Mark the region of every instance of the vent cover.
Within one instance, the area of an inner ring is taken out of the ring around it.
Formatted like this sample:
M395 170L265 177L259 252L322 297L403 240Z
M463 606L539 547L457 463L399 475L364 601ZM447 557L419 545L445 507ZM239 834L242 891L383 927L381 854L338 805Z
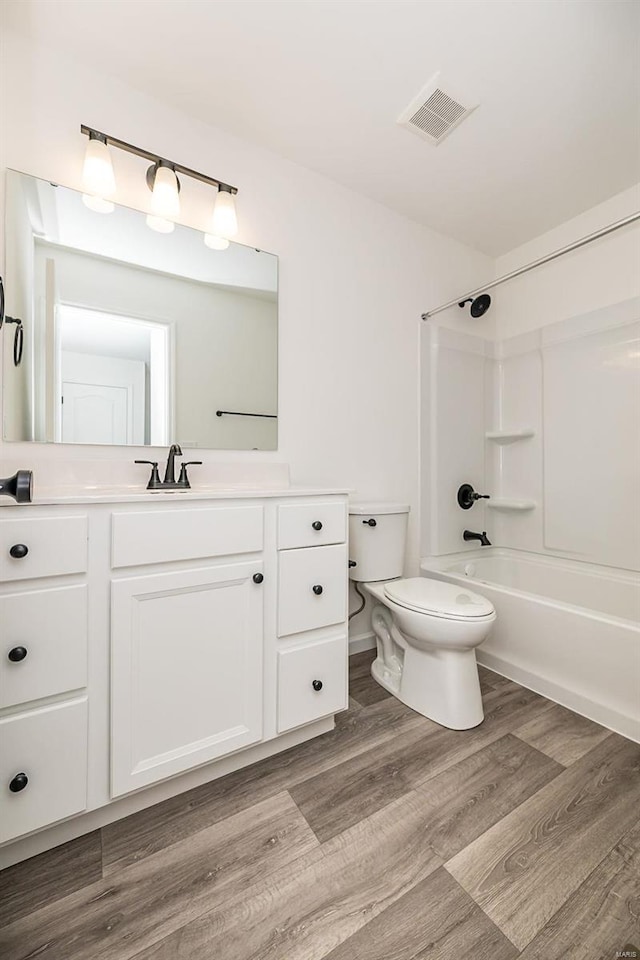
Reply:
M399 117L397 122L436 146L477 107L477 103L471 104L468 98L458 96L458 91L454 92L450 84L442 82L438 72L412 101Z

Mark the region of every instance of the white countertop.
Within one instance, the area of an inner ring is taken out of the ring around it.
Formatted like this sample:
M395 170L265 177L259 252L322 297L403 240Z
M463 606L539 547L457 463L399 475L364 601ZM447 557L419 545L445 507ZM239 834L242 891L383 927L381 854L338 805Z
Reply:
M112 503L140 502L169 503L197 500L252 499L346 495L351 491L345 487L333 488L314 486L291 485L288 465L283 463L248 461L208 462L190 468L190 490L150 491L145 488L149 478L149 467L129 460L56 460L15 463L3 462L1 475L11 476L17 469L32 469L34 476L33 505ZM16 506L15 501L8 497L0 497L0 506ZM177 459L176 471L180 464Z
M350 491L344 488L299 487L295 486L268 488L234 486L232 487L218 487L194 488L190 490L154 491L117 488L100 488L80 490L36 490L31 504L20 504L21 508L40 505L141 502L172 503L198 500L253 499L339 495L347 495ZM9 498L0 498L0 507L16 506L16 502Z

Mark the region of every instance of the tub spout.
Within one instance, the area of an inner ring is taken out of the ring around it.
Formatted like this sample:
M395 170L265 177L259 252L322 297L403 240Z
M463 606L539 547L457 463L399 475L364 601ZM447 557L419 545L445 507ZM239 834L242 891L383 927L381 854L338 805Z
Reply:
M481 533L473 532L468 530L464 530L463 535L463 540L468 541L478 540L482 546L490 546L491 544L487 536L486 531L484 531Z

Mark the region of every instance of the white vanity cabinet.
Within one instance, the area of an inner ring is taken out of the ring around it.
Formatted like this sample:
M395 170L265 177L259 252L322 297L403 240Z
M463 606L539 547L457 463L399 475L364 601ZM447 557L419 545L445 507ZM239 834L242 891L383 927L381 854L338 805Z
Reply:
M0 844L87 809L88 772L87 621L87 564L88 520L85 514L65 515L65 511L9 509L0 516Z
M263 614L262 561L249 561L193 570L119 579L112 584L112 739L111 746L112 796L118 796L262 740L263 660L264 631Z
M277 730L281 733L330 713L345 709L348 703L347 632L347 586L343 575L348 566L345 505L331 501L318 501L313 503L281 504L278 513L278 603L277 632L279 640L278 669Z
M239 495L135 495L47 505L0 506L0 705L0 868L333 728L333 714L347 707L347 494L285 490ZM17 558L9 553L14 544L28 546Z

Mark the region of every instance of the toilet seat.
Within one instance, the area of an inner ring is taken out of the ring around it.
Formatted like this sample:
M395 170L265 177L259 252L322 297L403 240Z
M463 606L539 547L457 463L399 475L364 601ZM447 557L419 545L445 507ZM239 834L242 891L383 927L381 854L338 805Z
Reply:
M390 581L384 585L385 596L394 603L413 611L448 620L477 622L495 617L494 607L488 599L451 583L422 577L415 577Z

